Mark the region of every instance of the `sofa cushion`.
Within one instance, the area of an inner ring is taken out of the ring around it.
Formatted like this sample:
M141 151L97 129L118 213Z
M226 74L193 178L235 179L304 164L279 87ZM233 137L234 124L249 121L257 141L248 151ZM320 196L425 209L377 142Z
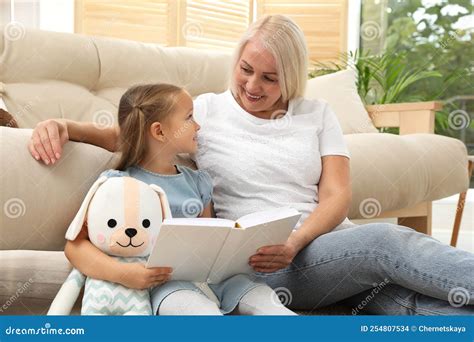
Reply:
M33 82L51 79L79 85L87 89L92 89L99 79L100 69L96 48L91 38L86 36L26 29L21 39L13 40L7 39L5 34L0 34L0 65L0 80L4 83Z
M0 97L5 103L8 110L14 117L21 128L32 128L39 122L46 119L62 117L79 121L94 121L100 123L115 123L117 107L121 95L131 86L138 83L170 83L186 88L193 97L208 92L224 92L227 88L230 71L231 54L227 53L179 47L165 48L156 44L151 44L101 37L84 36L27 29L22 39L8 40L0 33Z
M308 81L306 90L305 97L309 99L322 99L328 102L338 118L341 127L344 134L359 133L374 133L378 132L371 120L357 91L356 82L356 74L354 70L350 69L314 78Z
M45 315L50 305L72 268L65 256L63 252L38 251L24 250L16 250L14 251L0 251L0 287L2 290L0 294L0 315ZM73 310L72 314L79 314L80 310L81 298L79 298Z
M414 134L401 136L385 133L367 133L365 134L350 134L344 136L351 155L351 176L353 196L351 207L348 217L353 219L372 218L383 212L406 208L425 201L432 201L465 191L469 186L469 178L467 174L467 152L465 144L457 139L431 134Z

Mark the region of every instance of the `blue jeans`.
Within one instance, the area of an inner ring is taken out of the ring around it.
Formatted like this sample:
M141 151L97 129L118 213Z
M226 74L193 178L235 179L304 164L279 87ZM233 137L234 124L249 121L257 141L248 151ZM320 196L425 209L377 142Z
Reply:
M387 223L372 223L368 224L342 227L318 237L297 254L291 265L284 269L271 273L255 273L256 279L264 281L275 289L282 288L286 297L287 305L292 309L312 310L344 300L344 304L352 306L352 314L412 315L474 315L474 254L446 245L431 237L406 227Z

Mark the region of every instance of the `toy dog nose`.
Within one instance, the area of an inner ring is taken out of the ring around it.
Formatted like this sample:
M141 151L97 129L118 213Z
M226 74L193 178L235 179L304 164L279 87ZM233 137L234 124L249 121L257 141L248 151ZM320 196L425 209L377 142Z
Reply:
M126 235L131 238L135 236L137 234L137 230L133 228L127 228L125 231Z

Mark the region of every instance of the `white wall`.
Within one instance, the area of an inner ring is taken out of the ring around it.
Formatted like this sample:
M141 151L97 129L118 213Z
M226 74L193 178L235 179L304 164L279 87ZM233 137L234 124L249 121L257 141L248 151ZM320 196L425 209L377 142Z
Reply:
M55 31L62 32L74 32L74 0L40 0L40 19L39 28L43 30Z
M30 28L37 28L45 30L64 32L74 32L74 0L0 0L0 8L1 10L0 23L4 25L12 21L18 22L25 27Z

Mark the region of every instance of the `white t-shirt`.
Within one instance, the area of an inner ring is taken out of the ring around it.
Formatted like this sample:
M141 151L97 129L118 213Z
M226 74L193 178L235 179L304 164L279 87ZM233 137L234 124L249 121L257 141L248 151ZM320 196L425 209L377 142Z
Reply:
M318 186L322 165L321 157L328 155L341 155L350 158L340 126L334 113L324 101L299 98L291 100L286 115L274 120L260 119L243 110L229 91L219 94L210 93L201 95L194 100L194 115L201 128L198 134L198 151L194 157L198 168L207 171L211 177L214 186L213 193L214 206L217 217L235 220L244 215L257 211L287 206L295 208L303 214L296 228L300 225L318 205ZM352 223L346 218L343 223Z

